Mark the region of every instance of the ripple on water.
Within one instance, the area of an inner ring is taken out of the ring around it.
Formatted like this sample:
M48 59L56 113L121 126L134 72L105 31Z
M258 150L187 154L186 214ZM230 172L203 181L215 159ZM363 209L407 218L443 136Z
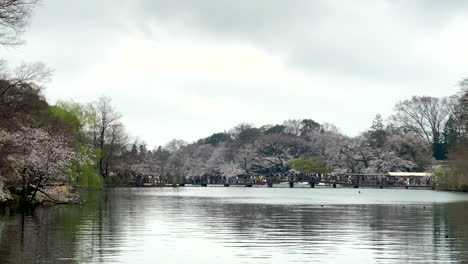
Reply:
M362 189L360 194L353 189L283 189L223 188L159 188L142 189L109 189L96 201L80 207L38 208L34 214L0 214L0 259L13 263L45 262L96 263L309 263L452 263L467 262L468 234L468 196L463 194L416 190L384 190Z

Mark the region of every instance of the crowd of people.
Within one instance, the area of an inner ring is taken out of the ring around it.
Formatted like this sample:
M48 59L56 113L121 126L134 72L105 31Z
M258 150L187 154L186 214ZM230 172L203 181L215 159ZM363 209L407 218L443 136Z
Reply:
M429 186L431 183L431 177L403 177L391 176L384 174L319 174L315 173L311 174L289 172L284 174L262 175L241 175L234 177L228 177L217 175L192 176L187 178L185 183L192 184L263 184L289 182L324 183L332 183L354 185L368 185L419 186Z

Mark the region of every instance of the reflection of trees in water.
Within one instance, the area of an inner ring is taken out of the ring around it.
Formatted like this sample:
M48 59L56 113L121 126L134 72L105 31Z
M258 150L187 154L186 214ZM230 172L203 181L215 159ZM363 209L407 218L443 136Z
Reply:
M124 245L129 236L137 236L145 232L151 232L151 227L163 228L168 236L180 237L197 236L231 248L237 255L250 252L268 257L274 252L312 256L318 254L338 252L343 249L356 248L369 249L374 260L409 262L422 259L433 263L438 256L440 260L468 261L465 251L468 246L468 203L424 205L384 205L288 205L243 203L242 199L195 197L176 197L176 191L168 196L138 189L117 189L98 194L91 193L86 204L81 206L65 206L41 208L28 212L23 212L13 209L0 209L0 260L7 263L21 263L54 261L63 258L70 259L64 262L89 262L120 254L118 245ZM137 247L142 245L132 244Z
M468 263L468 252L466 251L468 247L468 203L456 203L436 205L434 207L434 233L433 231L434 243L438 244L456 252L462 253L454 256L454 261L461 263Z
M60 259L64 263L74 262L76 257L82 260L93 256L78 256L81 254L86 254L86 251L82 251L83 245L76 243L82 230L80 229L84 226L89 230L97 229L100 224L98 212L99 204L92 201L85 206L65 206L43 207L27 210L10 207L0 209L0 225L4 225L0 232L0 258L3 263L26 263L55 262ZM98 192L85 197L91 200L97 199Z
M192 218L198 220L199 229L206 233L207 238L219 240L221 235L228 246L255 247L278 246L277 250L287 250L292 253L299 252L311 254L326 251L339 251L341 247L352 247L371 249L375 259L383 260L413 261L425 259L430 262L439 256L443 260L467 259L464 249L468 248L468 222L465 221L468 210L461 209L468 204L422 205L328 205L322 206L286 205L225 203L217 199L205 198L192 198L190 199L178 199L177 208L169 218L183 226L184 222L178 222L178 213L186 212L184 220ZM457 232L457 236L449 233L449 237L456 237L456 240L446 240L446 228L448 233ZM154 203L168 203L173 198L164 198ZM436 212L444 207L442 216Z
M0 239L0 258L7 263L32 263L50 261L50 259L60 259L73 257L73 241L69 240L66 233L59 230L56 225L56 214L49 208L43 208L33 211L20 211L13 209L4 209L0 214L0 221L6 223L6 228L3 229Z

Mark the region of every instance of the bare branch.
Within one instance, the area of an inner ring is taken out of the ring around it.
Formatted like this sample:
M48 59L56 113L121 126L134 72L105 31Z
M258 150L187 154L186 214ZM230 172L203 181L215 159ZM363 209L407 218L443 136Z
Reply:
M20 37L24 32L27 25L33 9L35 7L40 3L40 0L0 0L0 45L7 46L11 46L18 45L23 43Z

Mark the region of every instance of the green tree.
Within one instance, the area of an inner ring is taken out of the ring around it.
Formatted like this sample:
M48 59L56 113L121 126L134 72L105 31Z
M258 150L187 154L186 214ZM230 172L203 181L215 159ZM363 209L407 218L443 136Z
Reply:
M273 126L269 128L264 131L264 134L279 134L284 133L286 127L283 125L276 125L274 126Z
M386 133L384 129L383 119L382 118L380 114L377 114L373 120L371 128L369 132L369 142L371 146L377 148L381 148L384 146L386 139Z
M320 129L321 125L313 120L311 119L304 119L301 121L301 125L300 127L301 131L301 135L303 135L308 134L306 133L313 130L317 130Z
M216 144L227 141L231 139L230 135L224 132L219 132L221 133L215 133L210 136L209 137L205 139L205 143L208 144L216 145Z
M453 116L450 116L445 126L444 131L444 136L443 134L445 144L447 149L448 150L456 146L461 140L462 135L455 121Z
M297 171L304 173L319 173L323 174L332 172L332 168L329 167L324 157L318 156L310 156L306 157L301 157L291 160L288 162L290 167Z
M102 178L97 172L96 165L99 159L100 154L98 150L94 150L88 147L83 145L78 148L77 151L78 154L83 157L80 162L76 161L73 161L68 171L69 175L69 178L73 179L75 184L80 187L85 188L92 188L99 189L103 187L103 183Z

